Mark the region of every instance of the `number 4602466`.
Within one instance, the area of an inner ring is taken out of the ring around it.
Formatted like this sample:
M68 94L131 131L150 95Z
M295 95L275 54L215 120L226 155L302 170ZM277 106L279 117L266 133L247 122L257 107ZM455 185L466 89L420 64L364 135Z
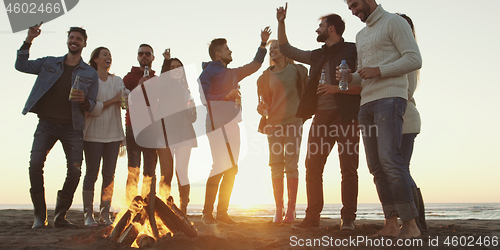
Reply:
M43 3L9 3L6 8L7 13L12 14L10 13L19 14L26 14L47 13L60 13L61 11L61 4L59 3L45 3L41 2Z

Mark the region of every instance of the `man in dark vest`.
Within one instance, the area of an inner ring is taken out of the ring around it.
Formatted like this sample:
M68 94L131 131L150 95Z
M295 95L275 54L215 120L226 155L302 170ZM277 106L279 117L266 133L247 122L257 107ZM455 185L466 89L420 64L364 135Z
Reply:
M325 43L321 48L311 51L304 51L291 46L288 42L285 30L286 7L281 7L277 9L279 49L282 54L294 60L311 65L310 72L310 79L307 85L305 94L300 103L296 116L306 119L314 117L309 134L306 162L306 174L307 206L305 219L300 223L293 225L292 229L305 229L319 227L320 215L324 204L322 178L323 172L327 157L337 141L342 179L341 184L341 197L343 205L341 212L341 230L354 230L354 221L356 217L358 188L358 174L357 176L359 138L357 117L359 109L361 88L352 86L347 91L341 91L335 78L336 66L340 65L341 61L345 60L350 68L354 71L357 57L355 44L346 42L341 38L345 28L345 24L340 16L332 14L321 17L319 27L316 31L318 34L317 41ZM319 84L321 72L325 73L326 84Z

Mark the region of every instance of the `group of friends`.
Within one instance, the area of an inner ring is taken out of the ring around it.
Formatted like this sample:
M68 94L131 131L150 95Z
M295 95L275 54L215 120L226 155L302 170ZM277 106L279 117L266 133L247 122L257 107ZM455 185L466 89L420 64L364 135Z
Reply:
M356 35L356 43L344 42L345 23L338 14L330 14L320 18L317 41L325 45L311 52L293 47L288 40L285 29L287 6L277 8L278 39L269 41L271 32L268 26L261 33L261 42L253 61L239 68L227 68L233 57L225 38L213 39L209 47L211 62L203 64L203 71L198 79L207 110L206 126L213 162L206 189L202 220L206 224L239 224L228 215L229 203L235 179L240 146L241 98L238 82L260 69L269 46L270 65L257 80L258 105L257 112L262 115L258 131L267 135L269 147L269 159L276 210L272 223L294 223L299 179L298 164L303 122L313 117L307 144L306 171L307 208L305 218L291 227L297 230L318 228L324 203L323 186L323 169L333 147L337 142L341 174L341 230L355 230L358 190L359 136L363 137L368 167L373 176L385 218L385 225L375 236L417 237L426 229L424 205L420 191L410 174L409 168L415 137L420 133L420 117L413 97L422 61L410 18L406 15L389 13L373 0L345 0L348 7L366 26ZM188 170L191 148L198 146L192 123L197 119L182 63L179 59L170 57L170 49L165 50L161 74L168 72L170 78L168 90L174 96L157 104L187 103L186 109L162 125L171 132L165 148L150 148L142 146L136 140L138 131L133 131L133 117L127 108L124 132L120 107L122 94L141 87L157 73L150 68L155 57L153 49L148 43L139 45L137 59L140 66L133 68L123 79L108 72L112 62L111 52L105 47L95 48L87 65L81 56L82 50L86 45L87 35L85 29L73 27L68 32L68 53L60 57L45 57L28 61L31 42L41 33L40 25L29 28L27 39L17 53L16 70L38 75L23 112L36 112L39 118L31 151L29 171L35 218L33 229L48 226L43 175L43 169L47 154L58 140L62 143L67 161L67 174L62 189L58 191L54 222L55 228L76 226L65 218L80 179L82 160L85 153L86 171L83 183L83 196L85 226L97 226L93 210L94 188L102 162L102 184L100 206L100 220L111 225L110 211L117 157L125 140L128 159L127 204L137 195L142 154L144 179L153 177L159 159L161 170L159 193L162 199L169 198L175 160L181 211L187 212L190 188ZM349 67L347 90L339 90L341 74L338 67L344 59ZM284 206L285 174L288 200L286 211ZM70 88L76 77L80 80L78 88ZM143 184L141 195L146 196L150 189ZM309 75L306 68L295 61L310 65ZM320 84L320 75L324 75L325 84ZM218 194L218 202L214 217L214 206ZM399 228L398 216L403 223Z

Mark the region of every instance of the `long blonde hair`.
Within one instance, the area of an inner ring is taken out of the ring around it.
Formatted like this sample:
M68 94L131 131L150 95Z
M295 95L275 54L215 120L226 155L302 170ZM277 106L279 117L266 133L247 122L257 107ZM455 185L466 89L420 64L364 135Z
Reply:
M270 46L269 47L275 42L278 42L278 40L274 39L270 39L272 40L269 40L266 46ZM285 59L287 63L291 64L295 64L294 60L291 59L285 56ZM275 63L271 58L270 56L269 58L269 65L274 67Z

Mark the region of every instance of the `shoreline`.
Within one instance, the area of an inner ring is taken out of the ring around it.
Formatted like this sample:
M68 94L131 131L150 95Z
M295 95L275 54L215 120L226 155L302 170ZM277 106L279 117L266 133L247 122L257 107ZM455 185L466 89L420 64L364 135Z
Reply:
M198 230L199 236L192 239L178 233L172 237L162 237L149 249L291 249L303 246L317 247L326 245L314 245L327 243L334 246L343 242L351 245L342 245L347 249L382 249L382 246L359 244L353 245L354 239L367 241L367 237L381 229L383 225L383 220L356 220L356 230L352 232L346 231L340 232L339 219L323 218L318 229L300 231L292 230L290 224L283 224L277 225L270 223L271 219L267 217L233 216L241 224L234 226L219 225L215 226L206 226L201 221L201 216L197 215L188 217ZM33 222L33 210L24 210L9 209L0 211L0 248L13 249L133 249L112 241L105 236L110 234L111 228L104 225L90 228L83 226L83 212L76 210L70 210L67 216L68 220L81 226L75 229L47 228L36 230L30 228ZM471 246L460 246L460 240L468 244L472 244L478 249L499 249L491 246L493 238L500 239L500 220L428 220L429 230L415 240L421 241L421 245L408 248L427 249L439 247L447 247L446 241L447 237L451 248L453 236L457 245L454 249L467 249ZM374 238L371 244L380 243L387 244L389 240L395 243L396 239L387 239ZM483 242L487 236L491 247L478 246L480 236ZM55 211L48 210L48 221L51 226ZM434 242L439 245L433 247Z

